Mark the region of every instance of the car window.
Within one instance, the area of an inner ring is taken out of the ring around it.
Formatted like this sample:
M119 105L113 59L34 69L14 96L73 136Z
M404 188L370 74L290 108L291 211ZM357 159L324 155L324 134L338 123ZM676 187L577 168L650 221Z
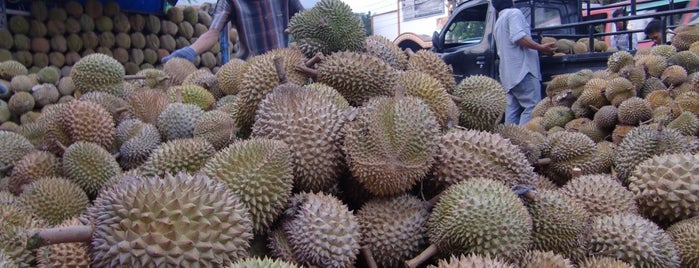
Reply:
M483 38L485 32L486 16L488 4L485 4L471 8L462 12L455 16L446 29L444 44L448 47L462 45L475 44L480 43Z

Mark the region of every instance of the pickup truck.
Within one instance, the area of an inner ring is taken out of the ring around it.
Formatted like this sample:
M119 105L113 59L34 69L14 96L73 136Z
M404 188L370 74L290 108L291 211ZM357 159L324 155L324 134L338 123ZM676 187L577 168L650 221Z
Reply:
M483 75L498 79L498 65L501 61L497 56L495 43L492 34L497 16L496 12L488 0L468 0L459 4L453 11L440 32L434 32L431 42L424 42L420 45L412 39L399 36L394 42L403 49L409 48L413 50L424 48L424 44L431 45L430 49L441 57L447 64L452 66L457 83L465 77L473 75ZM594 33L594 26L614 21L614 19L583 21L581 13L582 1L568 0L515 0L515 7L520 8L533 26L532 33L534 40L540 40L544 36L569 39L575 41L581 38L590 36L590 30L596 37L604 33ZM597 70L606 68L608 58L613 52L597 52L581 54L570 54L559 56L541 56L540 60L542 76L542 81L549 81L552 76L565 73L571 73L583 69ZM628 16L627 19L656 16L666 16L670 13L682 12L681 10L677 10L647 15ZM687 8L684 12L696 11Z

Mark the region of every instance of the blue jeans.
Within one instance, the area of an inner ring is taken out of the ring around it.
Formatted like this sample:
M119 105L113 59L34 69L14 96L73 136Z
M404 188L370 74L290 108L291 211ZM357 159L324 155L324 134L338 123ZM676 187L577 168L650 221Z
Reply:
M508 103L505 114L505 123L520 125L523 125L530 121L531 117L531 113L536 104L541 100L541 85L539 80L530 73L528 73L519 84L518 84L507 92L507 99Z

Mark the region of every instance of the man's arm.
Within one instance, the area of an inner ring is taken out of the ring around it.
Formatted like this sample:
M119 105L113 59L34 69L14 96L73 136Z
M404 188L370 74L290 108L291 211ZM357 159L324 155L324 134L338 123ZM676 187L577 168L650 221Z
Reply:
M524 36L524 37L520 39L515 43L521 47L533 49L543 53L553 53L555 49L554 48L555 43L549 43L543 44L543 45L538 43L533 40L528 36Z

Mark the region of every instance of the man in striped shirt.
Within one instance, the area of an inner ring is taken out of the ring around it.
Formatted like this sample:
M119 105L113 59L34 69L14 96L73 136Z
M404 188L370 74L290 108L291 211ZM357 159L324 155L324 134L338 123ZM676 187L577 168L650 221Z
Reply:
M237 30L239 37L239 47L236 57L245 60L252 56L262 54L267 51L288 46L288 36L285 32L290 18L296 13L304 9L299 0L219 0L214 11L213 19L208 31L200 36L193 44L175 51L162 59L163 64L173 57L185 58L193 63L197 55L209 50L217 43L220 34L227 22L231 21Z

